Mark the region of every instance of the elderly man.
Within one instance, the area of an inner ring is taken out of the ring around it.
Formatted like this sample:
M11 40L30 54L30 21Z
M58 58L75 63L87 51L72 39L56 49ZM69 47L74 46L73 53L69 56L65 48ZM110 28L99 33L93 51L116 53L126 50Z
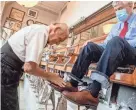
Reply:
M127 64L136 65L136 14L133 13L134 3L135 2L128 1L130 2L124 1L117 1L112 3L118 20L118 23L114 26L109 34L103 44L98 45L92 42L88 42L86 46L83 49L77 59L74 65L71 73L75 76L80 79L82 79L85 74L86 73L91 62L98 62L96 70L92 72L93 75L100 76L94 78L92 84L89 84L87 88L81 91L77 92L72 92L76 90L73 88L78 86L78 82L72 79L71 79L69 83L67 83L66 87L63 88L55 86L54 87L60 91L63 91L64 96L71 100L72 101L77 103L86 105L87 104L94 104L94 105L98 104L98 94L101 89L101 83L100 79L102 79L108 82L108 78L114 73L118 66Z
M35 24L24 28L14 34L8 39L7 43L2 46L1 51L1 104L2 110L19 110L17 89L19 82L19 80L22 75L21 69L24 64L24 71L30 74L42 77L53 83L54 83L60 86L60 87L64 87L65 86L65 82L59 77L55 74L47 72L46 72L38 66L40 62L40 58L42 51L47 44L57 44L63 41L68 37L69 33L68 27L66 24L62 23L55 23L48 26L42 25L37 25Z

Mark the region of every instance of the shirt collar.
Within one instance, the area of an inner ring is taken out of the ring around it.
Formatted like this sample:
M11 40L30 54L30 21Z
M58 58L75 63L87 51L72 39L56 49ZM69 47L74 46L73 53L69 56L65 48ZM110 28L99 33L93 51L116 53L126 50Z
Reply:
M50 27L49 26L45 26L45 46L47 46L47 42L49 37L49 33Z
M50 27L48 26L46 26L46 30L49 36L49 33Z

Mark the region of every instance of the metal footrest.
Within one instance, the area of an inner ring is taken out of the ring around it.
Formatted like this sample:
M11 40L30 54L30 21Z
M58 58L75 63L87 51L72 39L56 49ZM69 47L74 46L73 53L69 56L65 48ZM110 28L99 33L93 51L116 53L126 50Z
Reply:
M68 74L69 77L74 80L78 82L79 84L80 82L80 86L81 85L87 86L88 85L87 82L85 82L72 74Z

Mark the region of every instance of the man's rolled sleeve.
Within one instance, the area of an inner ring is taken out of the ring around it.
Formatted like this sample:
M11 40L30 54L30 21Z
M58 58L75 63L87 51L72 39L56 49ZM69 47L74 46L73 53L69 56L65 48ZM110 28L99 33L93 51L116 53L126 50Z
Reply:
M45 37L46 37L44 33L45 32L35 32L31 35L34 37L31 37L30 41L29 41L27 46L26 47L26 55L25 62L30 62L31 61L36 63L39 64L41 57L42 52L45 46Z
M105 48L107 44L114 36L114 34L113 34L116 28L118 28L118 24L115 24L112 28L110 32L107 36L103 43L97 45L104 47L102 48Z

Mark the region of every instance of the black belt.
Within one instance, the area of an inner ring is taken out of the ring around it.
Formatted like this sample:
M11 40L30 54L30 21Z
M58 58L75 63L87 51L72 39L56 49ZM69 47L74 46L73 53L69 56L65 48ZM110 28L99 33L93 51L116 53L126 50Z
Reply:
M21 61L18 57L13 51L11 47L8 42L4 44L1 49L1 60L3 60L8 64L17 70L20 70L24 64L25 63ZM8 57L3 57L6 56Z

